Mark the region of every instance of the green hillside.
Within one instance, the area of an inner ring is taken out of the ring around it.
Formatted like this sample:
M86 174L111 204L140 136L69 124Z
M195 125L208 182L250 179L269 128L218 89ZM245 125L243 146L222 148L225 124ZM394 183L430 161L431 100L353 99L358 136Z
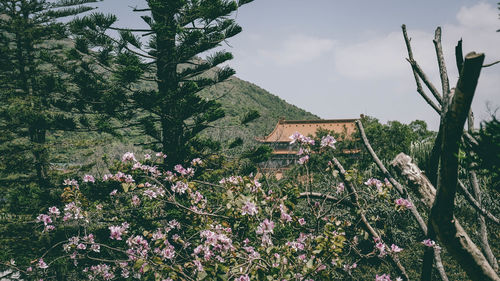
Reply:
M292 105L254 84L240 79L236 77L233 77L227 81L207 90L203 91L200 95L210 98L215 98L221 103L227 116L215 122L215 127L207 130L207 134L216 139L222 141L230 140L239 137L250 143L256 137L261 137L270 133L280 118L284 118L290 120L295 120L304 119L308 120L319 119L319 117L296 106ZM244 114L251 110L256 110L260 113L261 117L245 126L239 125L240 121Z

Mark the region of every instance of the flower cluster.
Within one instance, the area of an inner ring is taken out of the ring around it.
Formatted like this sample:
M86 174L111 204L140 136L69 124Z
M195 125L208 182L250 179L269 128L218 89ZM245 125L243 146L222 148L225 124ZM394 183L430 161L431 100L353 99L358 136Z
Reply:
M435 241L434 241L430 239L426 239L421 242L424 245L428 247L435 247L436 245Z
M320 145L322 147L330 147L334 149L335 149L335 143L337 142L333 136L327 135L323 137L322 137Z
M107 181L112 180L120 182L131 183L135 182L135 181L132 176L128 174L124 174L123 172L117 172L115 175L111 174L105 174L103 177L103 181Z
M406 199L402 198L399 198L395 200L396 207L399 211L400 210L410 209L412 206L411 202Z
M242 208L241 214L244 215L248 215L253 216L257 214L258 212L258 210L255 204L256 203L254 203L250 201L246 201Z
M232 239L228 236L232 234L232 229L223 227L220 225L210 225L210 228L205 230L201 231L200 236L202 243L195 248L193 252L193 257L202 257L202 260L206 262L210 261L214 259L219 262L225 262L225 256L233 250L234 250Z
M303 135L298 132L294 132L289 138L291 139L290 144L299 143L299 144L303 144L314 145L315 143L315 141L311 138Z
M110 239L118 240L122 240L122 238L121 236L126 234L129 227L129 224L125 222L120 226L109 226L110 234Z

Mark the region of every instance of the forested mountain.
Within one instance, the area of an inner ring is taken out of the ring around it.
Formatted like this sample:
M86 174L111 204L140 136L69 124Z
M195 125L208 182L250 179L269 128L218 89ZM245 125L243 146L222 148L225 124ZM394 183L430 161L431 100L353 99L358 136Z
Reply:
M246 141L250 141L257 137L261 137L270 133L280 118L291 120L308 120L319 119L319 117L296 106L288 103L284 100L274 95L254 84L240 79L236 77L232 77L231 79L212 88L205 90L201 94L207 97L216 97L221 104L225 112L226 116L215 123L215 127L207 130L208 134L220 141L230 140L236 137L240 137ZM245 113L255 109L260 114L259 118L245 126L240 126L240 121L243 117Z

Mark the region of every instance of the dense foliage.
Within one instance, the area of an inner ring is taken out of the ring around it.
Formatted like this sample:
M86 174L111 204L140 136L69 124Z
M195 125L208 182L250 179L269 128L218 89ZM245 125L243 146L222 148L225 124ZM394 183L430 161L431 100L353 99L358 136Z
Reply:
M450 253L427 235L415 215L429 218L430 207L407 178L398 177L388 164L400 152L408 153L423 171L427 172L436 136L423 121L381 123L375 118L362 116L361 120L374 151L390 171L382 171L361 141L361 131L352 136L319 130L315 138L296 133L289 137L297 158L281 180L258 171L257 163L265 162L272 150L265 146L243 146L272 129L278 118L313 119L318 118L231 76L235 72L229 67L216 67L233 58L229 52L219 51L202 58L198 57L239 33L241 29L232 17L239 7L252 1L206 0L148 0L144 9L137 8L149 29L124 29L113 26L117 19L111 15L93 14L62 24L58 19L92 10L86 5L94 0L0 0L0 274L27 280L159 280L409 280L419 278L422 264L420 259L426 249L442 251L443 264L450 280L463 280L468 277ZM488 231L498 226L499 194L486 186L499 190L499 122L494 119L484 124L471 143L463 142L456 156L460 163L458 180L465 183L464 195L452 199L453 214L474 241L484 249ZM491 230L490 241L493 257L499 255L500 237ZM248 123L263 114L258 125ZM467 194L470 184L476 201ZM135 152L127 152L117 159L118 154L129 148ZM118 37L110 36L109 30L117 31ZM79 146L90 147L84 154Z

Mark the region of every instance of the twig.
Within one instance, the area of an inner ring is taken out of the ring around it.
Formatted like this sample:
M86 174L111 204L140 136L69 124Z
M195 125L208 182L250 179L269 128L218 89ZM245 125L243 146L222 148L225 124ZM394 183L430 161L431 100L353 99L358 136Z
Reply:
M407 61L408 61L427 87L428 88L439 103L440 104L442 104L442 98L439 92L432 83L421 68L416 61L412 61L408 59Z
M500 59L499 61L496 61L492 63L486 64L482 66L483 68L492 66L497 64L500 63Z
M458 183L459 192L461 192L464 196L466 200L470 203L472 207L482 215L489 219L492 222L498 225L500 225L500 220L492 214L487 210L483 208L480 204L467 189L463 182L459 180Z

